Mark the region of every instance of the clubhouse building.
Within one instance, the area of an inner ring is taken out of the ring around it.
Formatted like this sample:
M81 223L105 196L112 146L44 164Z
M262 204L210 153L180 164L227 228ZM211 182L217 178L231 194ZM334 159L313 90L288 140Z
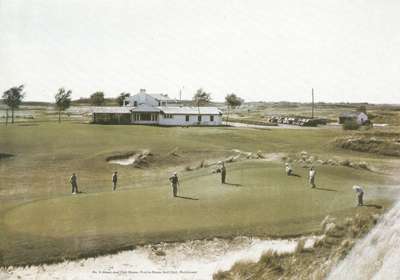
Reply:
M215 126L222 125L222 113L217 107L197 107L183 106L179 100L169 98L167 94L148 94L145 89L141 89L139 93L125 99L123 107L95 107L92 109L93 123L106 124L140 124L149 125L172 126Z

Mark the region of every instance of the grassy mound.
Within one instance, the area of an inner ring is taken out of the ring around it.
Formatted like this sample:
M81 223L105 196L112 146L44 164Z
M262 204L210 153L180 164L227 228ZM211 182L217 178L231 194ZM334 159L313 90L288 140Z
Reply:
M14 156L14 155L6 153L0 153L0 160L3 159L9 158Z
M400 143L399 138L394 139L390 138L382 138L363 136L359 136L357 137L348 137L336 139L335 142L336 146L340 148L347 149L355 151L373 153L389 156L400 156Z

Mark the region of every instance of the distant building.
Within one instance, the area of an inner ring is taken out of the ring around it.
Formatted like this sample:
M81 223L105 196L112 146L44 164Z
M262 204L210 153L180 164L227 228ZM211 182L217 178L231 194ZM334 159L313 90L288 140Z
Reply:
M166 126L192 126L196 125L213 126L222 124L222 113L218 108L214 107L171 107L162 107L138 106L138 107L131 109L132 115L131 124L150 124Z
M368 115L363 112L345 112L340 114L338 120L339 124L342 124L346 122L347 121L356 121L359 125L363 125L367 123L368 123Z
M180 105L178 100L170 98L165 94L149 94L142 88L139 93L124 100L124 106L120 107L92 107L93 122L103 124L141 124L150 125L173 126L211 126L222 125L222 112L216 107L193 107Z

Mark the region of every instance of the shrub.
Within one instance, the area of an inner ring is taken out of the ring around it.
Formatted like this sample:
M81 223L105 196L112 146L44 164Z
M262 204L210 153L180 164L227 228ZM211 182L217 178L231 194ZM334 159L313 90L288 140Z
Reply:
M360 126L357 122L358 121L352 120L346 120L343 124L343 129L346 130L357 130L361 127Z

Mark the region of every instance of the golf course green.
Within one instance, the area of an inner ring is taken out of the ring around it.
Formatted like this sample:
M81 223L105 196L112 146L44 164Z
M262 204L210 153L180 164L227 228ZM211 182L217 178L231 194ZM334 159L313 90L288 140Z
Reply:
M358 172L342 167L333 168L329 167L319 169L317 189L311 189L307 183L306 171L299 169L299 176L285 176L281 164L261 161L249 161L228 165L228 184L221 184L217 174L208 174L207 170L183 177L177 198L172 197L169 185L162 185L116 192L106 192L90 194L80 194L71 196L41 200L19 206L5 214L4 223L9 230L22 233L54 238L97 235L125 234L140 235L163 233L170 233L184 231L206 236L209 229L221 228L221 235L232 235L234 231L246 231L254 234L277 235L293 235L312 230L315 223L325 215L355 206L355 196L352 187L354 183L368 186L367 191L382 184L382 179L378 176L368 176L367 172Z
M297 176L285 176L284 163L277 153L297 154L305 150L316 156L345 158L377 162L384 162L379 158L364 154L340 150L329 144L334 137L343 135L343 131L335 129L307 130L267 130L224 128L167 128L136 126L105 126L74 123L40 123L39 125L1 128L0 146L3 152L14 156L0 160L0 173L2 180L0 190L0 259L3 265L16 265L49 262L109 253L141 244L221 237L229 238L241 235L268 237L294 236L318 231L320 222L327 215L344 215L350 212L367 211L367 207L357 209L352 185L359 184L366 188L366 204L384 205L389 202L380 196L380 188L391 182L382 174L366 170L341 166L317 165L316 189L311 189L307 181L307 169L298 164L292 164ZM214 164L200 166L205 162L211 163L237 155L239 151L254 152L261 151L272 158L248 159L244 156L238 161L227 163L227 184L221 184L219 174L213 173ZM136 167L115 165L107 162L107 157L142 150L150 151L151 155L145 165ZM168 178L173 171L178 171L181 183L177 198L173 198ZM72 196L68 179L72 172L77 172L79 189L83 192ZM111 191L111 175L116 169L120 175L116 192Z

